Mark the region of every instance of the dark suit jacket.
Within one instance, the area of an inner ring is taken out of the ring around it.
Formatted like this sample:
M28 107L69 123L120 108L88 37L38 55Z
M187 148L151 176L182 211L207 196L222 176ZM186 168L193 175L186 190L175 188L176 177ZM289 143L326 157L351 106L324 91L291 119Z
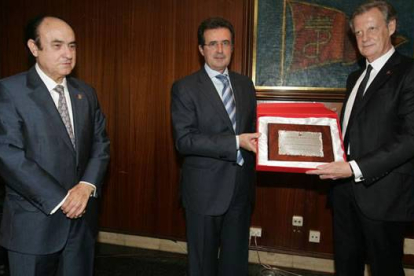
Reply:
M105 130L105 119L100 109L95 92L90 86L74 78L66 77L72 104L74 120L74 130L76 138L76 151L72 145L64 125L48 90L33 67L27 72L4 79L0 81L0 173L6 183L6 192L0 236L0 243L8 249L29 254L47 254L59 251L63 248L68 236L71 221L59 209L54 215L49 214L63 199L69 190L80 181L86 181L96 185L98 194L100 194L103 179L109 159L109 142ZM90 228L96 231L97 216L96 199L90 198L86 212Z
M394 221L405 221L414 219L414 65L413 60L401 55L396 52L391 57L378 74L365 93L363 101L358 107L348 127L350 146L350 160L355 160L360 168L365 181L353 185L356 202L364 214L371 219ZM352 73L348 78L347 87L348 95L345 104L357 80L363 71L363 70Z
M173 128L176 148L184 158L181 177L181 193L184 207L200 214L209 215L222 215L228 208L235 188L237 167L236 160L236 144L235 133L228 115L218 94L211 80L204 69L175 82L172 88L172 98L171 107ZM255 89L249 78L230 71L229 76L233 88L236 104L237 134L255 132L256 106ZM245 163L242 168L241 185L250 185L253 191L255 157L253 153L241 149ZM254 198L254 193L252 192L250 197Z

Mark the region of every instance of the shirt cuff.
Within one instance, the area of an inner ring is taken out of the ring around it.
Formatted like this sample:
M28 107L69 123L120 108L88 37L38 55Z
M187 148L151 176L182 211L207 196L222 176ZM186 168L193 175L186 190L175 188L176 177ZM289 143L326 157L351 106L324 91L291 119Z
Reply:
M61 202L51 211L50 215L54 214L63 204L69 195L69 193L67 193L67 194Z
M92 186L94 190L93 191L90 196L93 197L97 197L96 188L97 187L93 184L85 181L80 181L80 183L86 184Z
M236 150L239 150L240 149L239 144L239 135L236 135Z
M349 163L353 172L354 176L355 183L356 182L360 182L364 181L364 178L360 169L356 162L353 160L351 161L349 161Z
M91 186L93 187L93 191L90 196L92 197L96 197L97 196L96 191L96 186L94 184L84 181L80 181L80 183L86 184ZM69 193L67 193L67 194L63 200L51 211L50 215L54 214L63 204L69 195Z

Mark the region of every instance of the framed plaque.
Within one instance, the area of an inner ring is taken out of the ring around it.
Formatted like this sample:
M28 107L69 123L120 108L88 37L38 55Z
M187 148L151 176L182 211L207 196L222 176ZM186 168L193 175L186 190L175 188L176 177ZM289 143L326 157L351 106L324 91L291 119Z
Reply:
M268 156L269 160L291 161L330 162L334 161L331 136L330 134L330 126L307 125L281 124L270 123L268 126Z
M326 108L323 104L311 103L272 103L258 105L258 118L257 129L261 136L258 141L257 160L256 170L291 172L305 172L322 164L337 161L344 161L345 159L340 129L336 113Z

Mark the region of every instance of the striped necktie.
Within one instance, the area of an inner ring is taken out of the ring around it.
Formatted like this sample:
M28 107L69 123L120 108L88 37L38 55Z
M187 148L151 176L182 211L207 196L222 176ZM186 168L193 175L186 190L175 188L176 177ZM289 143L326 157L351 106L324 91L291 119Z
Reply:
M59 94L58 105L58 111L64 124L73 146L75 149L75 139L73 130L69 115L68 107L64 93L64 88L62 85L58 85L53 89Z
M237 133L236 130L236 106L232 89L231 89L229 81L227 76L222 74L216 76L216 78L220 80L223 84L222 95L222 100L231 122L235 133ZM240 150L237 150L237 164L241 166L243 165L244 161Z

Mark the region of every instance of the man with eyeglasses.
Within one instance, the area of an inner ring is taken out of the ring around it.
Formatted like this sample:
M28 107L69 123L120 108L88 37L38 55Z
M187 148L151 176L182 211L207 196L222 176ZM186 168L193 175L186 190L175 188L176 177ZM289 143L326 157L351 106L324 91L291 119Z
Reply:
M198 38L199 50L205 61L204 68L174 83L172 90L171 110L175 144L178 151L184 158L182 166L181 187L182 199L185 210L188 250L188 276L242 275L248 275L248 244L251 209L254 197L255 163L256 142L259 134L255 133L256 107L255 89L250 79L246 77L228 70L233 50L234 30L231 23L221 18L211 18L202 22L198 30Z

